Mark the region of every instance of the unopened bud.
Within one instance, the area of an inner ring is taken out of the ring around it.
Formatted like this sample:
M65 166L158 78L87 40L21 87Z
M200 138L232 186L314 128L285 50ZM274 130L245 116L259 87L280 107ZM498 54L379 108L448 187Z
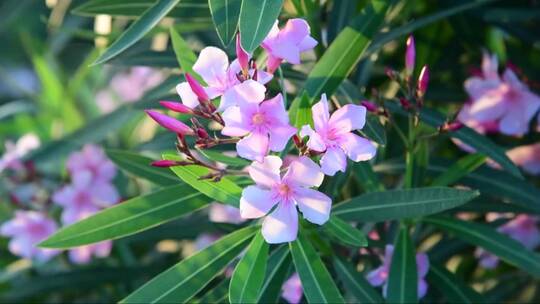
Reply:
M447 122L439 128L441 132L450 132L457 131L462 128L464 127L464 125L463 123L458 121L454 121L449 123Z
M175 112L186 114L191 114L193 113L192 109L187 106L183 104L178 102L168 101L161 101L158 103L164 107Z
M206 130L202 128L197 128L197 136L202 139L205 139L209 137L209 136Z
M429 71L427 65L424 65L421 71L418 79L417 88L417 93L419 97L423 97L425 94L427 90L429 81Z
M160 160L156 161L151 162L151 166L157 167L161 167L165 168L169 167L182 165L182 163L176 161L170 160Z
M185 135L194 135L193 130L188 126L182 122L178 120L153 110L145 110L146 113L155 121L163 127L169 130L178 134Z
M200 83L192 76L188 73L187 74L186 72L185 77L191 89L197 96L200 102L201 101L209 101L209 98L206 92Z
M410 109L411 105L409 101L406 98L402 97L398 99L400 100L399 101L402 107L407 110Z
M415 45L414 38L412 35L408 37L406 44L405 64L407 75L411 75L414 70L415 62L415 54L416 56L415 49Z
M303 146L303 142L299 136L295 134L292 138L295 145L295 146L299 148Z
M241 68L244 75L248 75L249 65L249 55L242 47L240 41L240 34L238 34L236 38L236 52L237 58Z
M378 107L373 103L369 101L366 100L361 102L361 105L365 107L369 113L370 112L374 113L378 112Z

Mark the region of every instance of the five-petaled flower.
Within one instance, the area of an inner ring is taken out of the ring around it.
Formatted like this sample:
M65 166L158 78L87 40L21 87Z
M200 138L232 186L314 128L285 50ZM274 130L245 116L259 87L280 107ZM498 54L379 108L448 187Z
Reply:
M298 218L296 205L307 220L315 224L322 225L329 219L331 200L328 196L310 187L317 187L322 183L324 176L319 167L310 159L304 156L299 158L291 163L286 173L281 177L282 160L276 156L266 156L262 163L254 162L249 167L249 174L256 184L244 188L240 202L240 213L243 218L251 219L266 216L262 225L262 234L267 243L281 243L296 240L298 229Z
M374 157L376 153L376 147L371 141L355 134L351 131L362 129L365 124L366 112L366 107L349 104L342 107L329 116L328 102L325 94L323 94L320 101L312 107L312 109L315 131L308 125L303 126L300 133L301 137L310 136L307 145L311 150L324 153L320 161L323 172L327 175L333 176L337 171L345 171L347 164L346 155L355 162L368 160Z

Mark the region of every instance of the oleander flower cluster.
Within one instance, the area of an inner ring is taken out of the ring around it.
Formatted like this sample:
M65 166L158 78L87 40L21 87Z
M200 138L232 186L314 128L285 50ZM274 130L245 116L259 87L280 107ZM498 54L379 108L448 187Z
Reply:
M347 165L347 158L355 162L371 160L376 154L376 145L369 140L355 133L365 125L367 109L362 105L349 104L337 108L331 113L327 97L324 93L312 108L313 124L306 124L297 128L290 123L286 97L282 93L272 94L268 85L277 78L275 73L283 63L296 64L301 63L301 54L312 49L318 42L310 36L310 28L306 21L301 19L290 19L280 30L277 22L261 45L267 55L266 68L257 66L255 58L243 49L238 35L236 42L236 59L231 62L224 51L215 47L205 47L192 67L195 74L185 73L185 81L176 86L181 102L163 101L161 105L174 112L190 115L190 124L154 110L146 110L147 114L163 127L177 134L178 140L177 147L184 159L179 161L164 160L154 162L155 166L165 167L195 164L209 168L211 172L205 178L218 180L230 172L198 158L188 143L187 137L194 138L196 149L207 149L223 144L234 144L237 155L252 162L246 170L255 184L244 188L240 202L240 214L243 219L265 218L262 222L262 234L268 243L290 242L296 239L299 225L298 210L307 221L321 226L329 219L332 202L329 196L316 190L323 182L325 175L334 176L338 171L345 172ZM204 121L219 125L217 134L211 135ZM297 156L293 160L284 164L283 156Z

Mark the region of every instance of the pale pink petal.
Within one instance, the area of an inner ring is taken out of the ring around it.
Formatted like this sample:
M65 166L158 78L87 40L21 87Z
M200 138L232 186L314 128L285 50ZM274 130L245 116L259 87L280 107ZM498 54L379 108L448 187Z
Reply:
M272 53L270 53L268 54L267 63L267 69L269 73L273 73L278 69L282 62L282 59L272 55Z
M224 223L239 224L245 221L241 216L239 209L232 206L219 203L211 203L209 211L209 217L210 221L217 223Z
M485 94L492 90L496 89L501 85L501 81L498 79L486 79L478 77L472 77L465 80L464 87L471 99L475 100L481 98Z
M504 71L503 76L503 80L508 84L515 90L521 91L528 90L526 85L522 83L511 69L508 68Z
M276 20L273 25L270 31L265 39L262 44L263 46L264 47L267 42L271 41L277 37L280 31L278 25L278 20Z
M247 80L240 84L236 85L225 92L221 99L220 105L217 111L222 111L231 106L238 105L242 107L246 104L258 104L264 100L266 89L266 87L262 84L253 80Z
M181 99L182 104L183 104L188 107L193 109L199 105L199 101L197 95L193 92L191 88L187 82L182 82L176 86L176 90Z
M341 148L337 147L329 147L321 158L320 163L322 171L325 175L333 176L336 172L340 171L345 172L347 164L347 161L345 153Z
M529 145L517 147L510 150L506 153L509 158L517 165L523 168L527 173L535 175L540 174L540 144L532 144L534 145Z
M278 152L282 151L286 146L291 137L296 133L296 128L289 125L278 125L270 127L270 135L269 148L271 151Z
M104 241L92 245L95 247L93 248L94 252L94 255L97 257L101 257L101 258L109 256L112 249L112 245L113 245L112 241Z
M290 183L304 187L318 187L323 182L324 176L319 166L306 156L301 156L296 160L291 163L288 170L283 179L284 182Z
M317 40L316 40L310 36L306 36L299 45L298 47L299 47L300 52L302 52L313 49L318 43Z
M300 132L300 136L303 137L309 136L309 140L307 141L307 145L309 149L319 152L324 152L326 149L326 145L322 137L317 133L308 125L304 125L301 130Z
M328 123L331 128L338 130L339 133L344 133L349 132L353 130L357 130L362 129L365 124L366 116L366 108L363 106L349 104L342 107L333 113L330 118Z
M496 120L502 116L508 109L508 107L504 101L504 93L498 90L493 90L488 92L487 92L477 99L471 104L470 111L470 115L479 121L483 122Z
M69 253L69 257L72 262L76 264L86 264L90 262L92 254L92 252L90 246L92 245L84 245L86 246L81 246L70 250Z
M427 282L423 279L419 279L418 284L417 295L419 299L423 298L426 295L428 288Z
M429 260L427 254L423 253L417 253L416 256L417 271L418 277L419 279L424 278L427 274L429 270Z
M508 135L514 135L518 136L522 135L526 133L528 128L528 122L524 116L523 110L519 108L512 108L507 110L507 111L502 118L499 123L499 128L501 133Z
M274 244L294 241L297 237L298 229L298 216L295 205L291 202L281 202L274 211L265 217L262 226L262 234L267 243Z
M332 205L331 198L324 194L318 191L312 189L306 188L299 188L294 191L293 197L297 204L304 217L309 221L315 224L321 225L325 223L329 218L331 206Z
M482 68L483 76L487 79L497 79L499 78L498 71L498 61L496 53L490 56L488 52L483 52L482 64Z
M283 59L292 64L300 64L300 50L297 45L292 43L288 41L281 41L281 42L272 46L272 53L275 57Z
M364 161L372 159L376 154L377 150L376 146L369 140L365 138L359 136L353 133L347 133L339 136L339 143L346 153L348 157L352 160L356 162L360 161Z
M280 182L280 169L282 165L282 161L279 157L275 156L265 156L262 162L254 162L248 167L248 171L251 178L255 181L257 185L270 189L275 185Z
M223 113L222 117L225 123L225 125L221 132L223 135L230 136L243 136L250 132L251 128L249 118L244 111L243 111L237 106L228 107Z
M222 50L218 48L214 47L206 47L201 51L197 60L193 66L193 70L199 74L205 81L209 86L214 86L219 85L223 78L226 74L229 63L227 54Z
M304 19L298 18L289 19L284 27L279 34L280 40L286 40L291 42L297 45L303 41L305 37L309 36L310 32L310 28L308 24Z
M366 278L371 285L374 286L379 286L383 285L386 281L388 277L389 268L382 266L379 267L369 272Z
M240 214L242 218L247 219L259 218L265 216L272 208L277 202L271 196L271 190L266 190L258 186L252 186L245 187L241 195L239 210L240 208Z
M268 154L269 144L269 139L267 134L260 132L253 132L246 137L242 139L237 143L236 148L238 155L245 159L254 160L262 162L264 157Z
M294 273L282 286L282 296L288 303L293 304L297 304L301 301L303 294L303 290L301 281L298 273Z
M321 96L321 100L312 107L312 111L315 129L317 132L321 132L322 130L326 129L329 119L329 109L326 94L322 94Z
M96 206L102 207L108 207L113 205L117 203L120 199L119 194L115 186L110 183L98 181L98 182L92 185L92 189L93 189L92 193L93 195L94 201L93 201Z
M261 83L262 84L266 84L272 80L273 76L272 74L259 69L257 71L256 69L257 77L257 82ZM255 75L255 70L251 68L249 72L252 77Z
M270 99L266 100L260 104L260 112L266 116L270 121L271 124L289 124L289 117L284 105L283 99L281 94L279 94L274 97Z

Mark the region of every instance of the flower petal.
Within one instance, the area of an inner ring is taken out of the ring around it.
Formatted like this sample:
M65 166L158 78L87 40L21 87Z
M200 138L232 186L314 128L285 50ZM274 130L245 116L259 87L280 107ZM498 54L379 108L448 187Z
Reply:
M228 108L223 112L222 117L225 123L224 127L221 131L222 134L228 136L243 136L250 132L251 128L249 122L249 120L245 112L241 110L239 106L234 106Z
M386 282L387 278L388 270L386 267L382 266L379 267L369 272L366 278L371 285L374 286L380 286Z
M294 199L303 215L307 220L315 224L321 225L325 223L329 218L331 206L332 205L331 198L324 194L318 191L311 189L305 188L295 189L294 195Z
M295 205L291 202L282 202L278 204L277 208L264 219L262 226L262 234L267 243L273 244L293 241L297 238L298 228L298 216Z
M222 78L226 76L226 72L229 65L228 57L226 53L222 50L218 48L214 47L206 47L201 51L197 60L193 66L193 70L199 74L205 81L209 86L214 86L219 85Z
M347 164L346 156L344 152L341 148L337 147L326 148L328 149L321 158L320 163L322 171L325 175L333 176L336 172L340 171L345 172Z
M270 127L270 137L269 148L271 151L278 152L282 151L286 146L289 140L296 132L296 128L289 125L278 125Z
M326 145L322 137L316 132L308 125L304 125L301 130L300 132L300 136L302 137L309 136L309 139L307 143L308 148L312 150L320 152L324 152L326 149Z
M266 87L262 84L253 80L248 80L244 82L233 87L226 91L222 97L220 105L217 111L222 111L231 106L238 105L242 107L247 104L258 104L264 100L266 89Z
M270 189L281 180L280 175L280 169L282 165L282 161L279 157L275 156L265 156L263 162L254 162L247 168L251 178L255 181L257 185Z
M320 132L320 131L325 129L328 123L329 119L329 111L327 98L325 93L321 95L321 100L312 107L312 111L315 129L316 131Z
M347 133L340 136L340 145L344 150L350 159L356 162L360 161L364 161L372 159L376 154L377 150L375 145L369 140L365 138L359 136L353 133Z
M427 254L423 253L418 253L416 256L416 260L417 268L418 278L424 278L427 274L429 270L429 262Z
M344 133L349 132L353 130L357 130L362 129L365 124L367 109L363 106L349 104L342 107L336 111L332 114L329 120L329 126L335 129L340 133Z
M522 109L516 107L510 109L506 112L502 118L499 123L499 128L500 132L507 135L511 135L520 136L526 133L528 128L528 124L529 122L525 119L524 114Z
M245 159L254 160L262 162L264 157L268 154L269 144L269 139L267 134L260 132L253 132L246 137L242 139L237 143L236 148L238 155Z
M283 181L289 182L302 187L318 187L323 182L324 176L322 172L320 167L314 162L306 156L302 156L295 160L291 163L287 172L283 178Z
M244 189L241 196L239 210L240 208L240 216L245 219L259 218L266 215L272 208L277 202L271 198L271 190L266 190L258 186L251 185Z
M260 112L264 114L267 119L269 119L271 124L289 124L289 117L284 105L283 99L281 94L279 94L274 97L270 99L266 100L260 104Z

